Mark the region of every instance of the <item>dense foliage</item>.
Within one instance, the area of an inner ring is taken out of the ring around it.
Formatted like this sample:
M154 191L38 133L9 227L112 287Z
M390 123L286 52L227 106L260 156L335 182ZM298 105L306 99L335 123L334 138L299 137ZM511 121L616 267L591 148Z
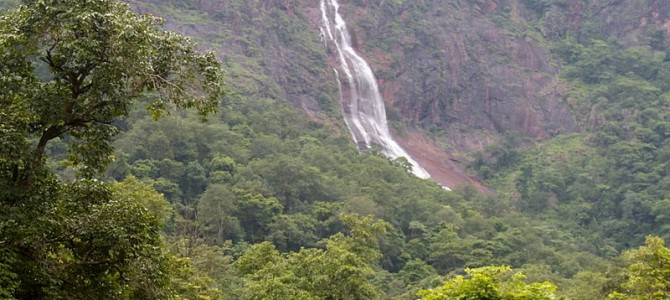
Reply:
M161 232L162 218L169 207L155 191L132 179L116 184L108 184L95 179L95 175L104 170L113 157L112 139L119 132L114 122L127 113L139 98L152 95L146 105L156 117L169 107L195 107L203 115L215 110L222 94L221 69L212 54L198 54L188 39L160 30L159 19L134 14L127 6L115 1L45 1L30 1L0 17L0 86L0 176L0 237L1 295L23 299L96 298L164 298L170 294L170 271L175 260L165 249ZM60 180L46 165L45 150L57 139L67 153L64 160L76 171L74 180Z
M430 290L424 290L419 292L423 299L428 300L453 299L507 299L511 300L520 299L548 300L555 299L554 291L556 288L552 283L535 283L528 285L522 281L525 277L521 272L510 274L510 267L484 267L482 268L465 270L468 275L467 279L462 276L459 276L447 282L443 286Z

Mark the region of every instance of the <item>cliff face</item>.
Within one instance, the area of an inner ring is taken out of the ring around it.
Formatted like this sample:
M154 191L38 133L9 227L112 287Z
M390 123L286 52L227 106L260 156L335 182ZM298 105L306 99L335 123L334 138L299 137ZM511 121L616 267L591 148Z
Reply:
M455 148L468 151L478 149L501 134L516 132L525 136L543 139L578 129L565 99L566 86L562 86L558 78L560 63L553 59L550 51L552 43L567 37L614 39L625 45L652 45L667 36L670 1L594 1L576 0L554 1L506 0L478 0L474 1L397 1L384 1L379 4L359 1L347 6L345 14L355 21L355 28L359 49L370 57L379 77L386 100L406 118L427 128L436 127L442 129Z
M437 127L445 130L447 138L458 149L474 151L504 133L517 132L530 137L543 138L574 129L572 118L561 96L557 78L558 68L553 64L540 36L530 30L515 5L490 1L477 1L438 2L426 1L411 4L407 2L393 7L389 5L361 5L349 14L356 16L358 28L356 34L362 49L373 57L373 65L377 67L383 91L391 105L403 113L404 117L425 127Z
M465 151L478 150L507 133L518 133L533 138L546 139L563 132L579 130L563 95L568 88L559 82L560 64L551 57L551 43L569 36L615 38L625 44L636 45L664 42L669 27L670 2L662 0L605 1L585 0L471 0L445 1L409 0L379 1L350 0L341 2L342 12L353 34L355 46L369 61L378 78L392 122L415 124L433 132L454 150ZM339 109L332 54L319 39L320 17L318 0L238 0L224 1L202 0L185 1L131 0L138 11L155 13L166 18L168 27L196 37L208 47L219 52L229 72L229 86L241 95L289 100L313 117L328 115L336 117Z

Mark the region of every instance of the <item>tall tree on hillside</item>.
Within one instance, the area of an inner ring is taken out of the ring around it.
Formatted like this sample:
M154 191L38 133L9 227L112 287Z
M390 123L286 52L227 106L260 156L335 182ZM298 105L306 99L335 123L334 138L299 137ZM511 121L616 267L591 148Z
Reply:
M556 286L548 282L527 284L522 280L526 278L521 272L513 273L509 267L494 267L492 266L473 269L466 269L467 277L459 276L447 281L444 285L433 289L420 291L419 295L424 300L461 299L482 300L494 300L498 299L503 300L548 300L555 299L554 293Z
M159 216L145 208L138 197L122 195L93 178L113 160L112 140L118 131L113 122L128 113L129 107L141 98L146 99L147 107L156 118L174 108L195 108L203 116L215 110L224 91L220 66L212 53L199 54L189 39L161 30L161 19L137 15L126 5L113 0L25 0L23 4L0 18L0 159L0 296L30 299L138 297L156 298L165 293L167 265L162 259ZM74 182L61 182L45 166L45 155L49 142L55 139L63 139L69 143L68 158L79 178Z
M645 245L637 249L628 251L623 254L623 258L630 264L627 274L628 279L621 287L621 292L615 292L609 295L608 299L666 299L670 298L670 249L665 247L663 239L656 237L648 236L645 241Z

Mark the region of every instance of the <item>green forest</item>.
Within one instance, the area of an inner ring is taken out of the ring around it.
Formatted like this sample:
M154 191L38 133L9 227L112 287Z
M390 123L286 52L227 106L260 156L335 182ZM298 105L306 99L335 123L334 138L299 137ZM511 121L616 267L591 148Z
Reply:
M458 186L449 191L432 181L413 176L406 159L388 159L375 148L359 152L340 118L334 95L318 99L327 109L325 118L309 118L293 104L274 98L275 90L257 91L250 82L266 78L200 49L193 39L165 30L160 18L135 13L129 5L113 0L25 0L0 2L0 177L0 299L582 299L670 299L670 250L664 244L670 237L670 48L665 32L646 32L646 42L632 47L593 29L594 24L545 40L546 47L561 66L560 79L569 89L570 107L581 129L538 142L513 132L470 156L467 168L495 192L486 192L470 186ZM549 8L564 5L562 0L521 1L539 26ZM386 7L421 6L400 1L381 1ZM309 61L322 59L320 51Z

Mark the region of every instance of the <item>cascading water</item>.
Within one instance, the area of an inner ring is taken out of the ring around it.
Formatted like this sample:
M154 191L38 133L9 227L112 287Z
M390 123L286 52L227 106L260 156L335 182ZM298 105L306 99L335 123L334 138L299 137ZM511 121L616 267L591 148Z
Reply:
M324 26L321 30L322 37L333 43L339 56L341 74L336 68L335 72L338 80L341 101L345 122L353 137L354 142L361 148L369 148L374 145L381 147L383 154L392 158L405 157L412 166L412 171L417 177L424 178L431 177L392 137L388 128L384 103L378 88L376 79L370 67L364 59L356 53L351 44L351 38L345 23L339 12L339 5L337 0L321 0L320 5Z

